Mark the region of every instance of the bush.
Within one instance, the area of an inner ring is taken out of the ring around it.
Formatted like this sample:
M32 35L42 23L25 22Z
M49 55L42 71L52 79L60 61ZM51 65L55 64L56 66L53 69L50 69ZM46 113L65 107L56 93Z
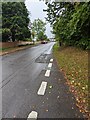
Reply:
M78 42L77 46L78 46L84 49L90 49L90 38L83 38Z
M11 34L11 33L10 29L4 28L2 30L2 42L6 42L10 40Z
M32 42L31 38L26 38L22 41L27 41Z

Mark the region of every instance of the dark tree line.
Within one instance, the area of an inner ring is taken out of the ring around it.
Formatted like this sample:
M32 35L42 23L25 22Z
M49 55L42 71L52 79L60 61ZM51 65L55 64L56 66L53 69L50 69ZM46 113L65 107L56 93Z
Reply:
M74 3L66 2L67 3L63 2L55 2L49 3L51 2L46 2L47 6L47 10L43 10L46 11L47 11L48 18L47 16L46 20L50 22L53 27L53 32L55 35L55 37L59 42L65 44L63 45L78 46L84 49L90 49L90 2L80 2L82 3L78 2Z
M11 40L12 41L19 40L23 40L27 38L30 38L31 37L31 33L28 27L29 21L28 14L29 16L29 14L24 3L25 2L3 2L2 5L2 42Z

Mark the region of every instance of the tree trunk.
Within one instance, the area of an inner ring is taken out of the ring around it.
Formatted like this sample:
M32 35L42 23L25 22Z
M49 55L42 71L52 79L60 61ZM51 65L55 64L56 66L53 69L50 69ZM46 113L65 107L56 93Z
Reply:
M59 46L62 46L62 42L60 40L59 42Z
M15 39L15 35L16 34L12 33L12 40L14 43Z

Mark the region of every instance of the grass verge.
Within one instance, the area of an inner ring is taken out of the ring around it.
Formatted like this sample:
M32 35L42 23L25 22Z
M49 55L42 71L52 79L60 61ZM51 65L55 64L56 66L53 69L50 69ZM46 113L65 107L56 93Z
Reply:
M62 47L60 48L58 44L55 44L53 50L54 58L55 56L58 65L60 69L64 74L67 82L66 82L69 86L70 90L74 95L76 99L76 104L79 108L81 113L86 113L86 115L90 117L90 112L88 110L88 52L80 49L79 48L71 47Z
M33 45L29 44L31 45L27 44L25 45L21 45L16 47L4 48L0 48L0 55L4 55L8 53L10 53L21 50L31 47L36 45L38 44L33 44L35 45L31 44Z

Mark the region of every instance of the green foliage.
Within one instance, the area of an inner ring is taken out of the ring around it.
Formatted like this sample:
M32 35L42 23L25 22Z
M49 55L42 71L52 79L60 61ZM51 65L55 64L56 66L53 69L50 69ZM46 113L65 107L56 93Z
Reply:
M29 20L28 15L29 15L25 5L24 2L4 2L6 3L2 3L2 27L3 29L7 28L7 29L9 28L12 34L11 35L12 41L18 40L22 40L26 38L30 38L31 36L31 34L28 28Z
M41 31L42 32L39 32L38 36L38 40L47 40L47 36Z
M46 11L48 12L48 16L47 20L52 24L53 24L53 33L55 34L56 40L63 41L61 42L65 45L74 46L78 46L84 49L89 49L90 47L90 36L89 32L90 28L90 2L84 3L85 2L79 3L75 3L73 4L69 2L70 3L61 3L53 2L53 4L49 3L48 5L47 3L48 9Z
M33 38L34 37L36 37L38 39L42 39L42 38L44 35L46 29L45 25L47 24L45 23L40 19L35 19L32 25L32 34L33 32L32 36L34 34Z
M10 40L11 33L10 29L4 28L6 29L2 29L2 41L4 42L8 42L6 41Z

